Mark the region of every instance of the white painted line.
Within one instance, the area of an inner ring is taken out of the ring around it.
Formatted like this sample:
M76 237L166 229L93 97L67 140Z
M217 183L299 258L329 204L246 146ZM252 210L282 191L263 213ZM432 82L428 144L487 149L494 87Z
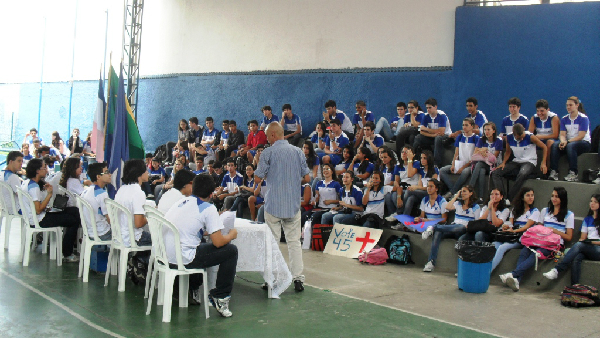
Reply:
M41 291L37 289L26 283L20 279L12 275L0 268L0 273L1 273L12 279L26 288L46 299L55 305L59 307L65 311L85 324L95 329L113 337L121 338L125 338L125 337L113 332L93 323L69 308Z
M496 334L488 332L478 329L455 323L450 322L440 319L406 310L401 309L397 308L384 304L360 298L350 295L345 294L332 290L304 283L306 285L322 290L326 290L329 292L346 297L353 299L362 301L380 306L405 313L425 318L443 323L454 326L478 332L479 333L485 334L501 338L507 338Z

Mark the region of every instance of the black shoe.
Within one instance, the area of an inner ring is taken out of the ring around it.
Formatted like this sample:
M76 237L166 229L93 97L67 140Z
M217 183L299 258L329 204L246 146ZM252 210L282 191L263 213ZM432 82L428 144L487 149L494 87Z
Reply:
M299 280L295 280L294 283L294 288L296 292L300 292L304 291L304 289L303 282Z
M262 284L261 288L264 290L268 290L268 282L267 284L266 282Z

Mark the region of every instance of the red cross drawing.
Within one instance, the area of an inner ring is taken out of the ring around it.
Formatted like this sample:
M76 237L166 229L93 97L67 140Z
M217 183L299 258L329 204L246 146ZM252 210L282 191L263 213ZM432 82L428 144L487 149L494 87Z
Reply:
M370 232L366 232L366 236L362 238L357 237L356 240L358 242L362 242L362 245L360 251L359 249L359 253L362 253L368 243L374 243L375 241L375 240L370 238Z

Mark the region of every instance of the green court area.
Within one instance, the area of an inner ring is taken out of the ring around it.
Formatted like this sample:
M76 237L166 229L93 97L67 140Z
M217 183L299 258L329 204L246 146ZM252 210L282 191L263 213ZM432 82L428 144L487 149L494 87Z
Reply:
M28 337L37 336L60 337L104 337L108 336L141 337L346 337L370 336L391 337L481 337L486 335L476 331L415 315L309 286L301 293L295 293L291 287L278 299L268 299L258 283L262 277L256 273L242 273L236 280L230 305L234 317L222 318L211 306L209 319L204 319L204 307L192 306L180 309L174 301L171 323L162 323L162 306L153 305L152 314L145 316L146 302L142 285L135 286L128 280L125 293L118 293L116 276L112 277L108 287L104 287L104 275L91 272L89 283L83 283L77 276L77 264L65 264L61 267L38 252L32 255L29 268L18 265L15 247L11 247L11 255L6 251L0 255L0 337ZM94 325L104 328L106 332L99 331Z

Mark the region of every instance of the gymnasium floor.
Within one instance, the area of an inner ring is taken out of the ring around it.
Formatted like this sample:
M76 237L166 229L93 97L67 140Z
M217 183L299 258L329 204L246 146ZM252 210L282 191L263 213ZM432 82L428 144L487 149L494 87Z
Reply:
M557 295L525 289L516 294L504 286L494 283L486 294L470 294L459 291L453 274L423 273L420 266L363 266L356 261L305 250L306 291L297 294L290 288L278 299L266 299L266 292L259 288L260 274L243 272L236 280L230 306L234 316L228 319L222 318L212 307L208 321L204 317L203 307L178 308L174 303L171 323L161 323L162 307L154 304L151 315L145 316L146 302L143 297L143 286L135 286L128 280L125 293L117 293L117 279L112 277L108 287L104 287L104 275L91 272L89 283L85 284L77 277L78 264L65 264L61 267L39 252L32 254L29 267L22 267L18 262L18 232L13 230L9 250L0 253L0 337L29 337L42 335L52 337L180 337L195 336L218 337L349 337L372 336L403 337L477 337L490 336L523 337L598 337L598 309L573 310L561 307ZM287 258L286 247L282 244L282 250Z

